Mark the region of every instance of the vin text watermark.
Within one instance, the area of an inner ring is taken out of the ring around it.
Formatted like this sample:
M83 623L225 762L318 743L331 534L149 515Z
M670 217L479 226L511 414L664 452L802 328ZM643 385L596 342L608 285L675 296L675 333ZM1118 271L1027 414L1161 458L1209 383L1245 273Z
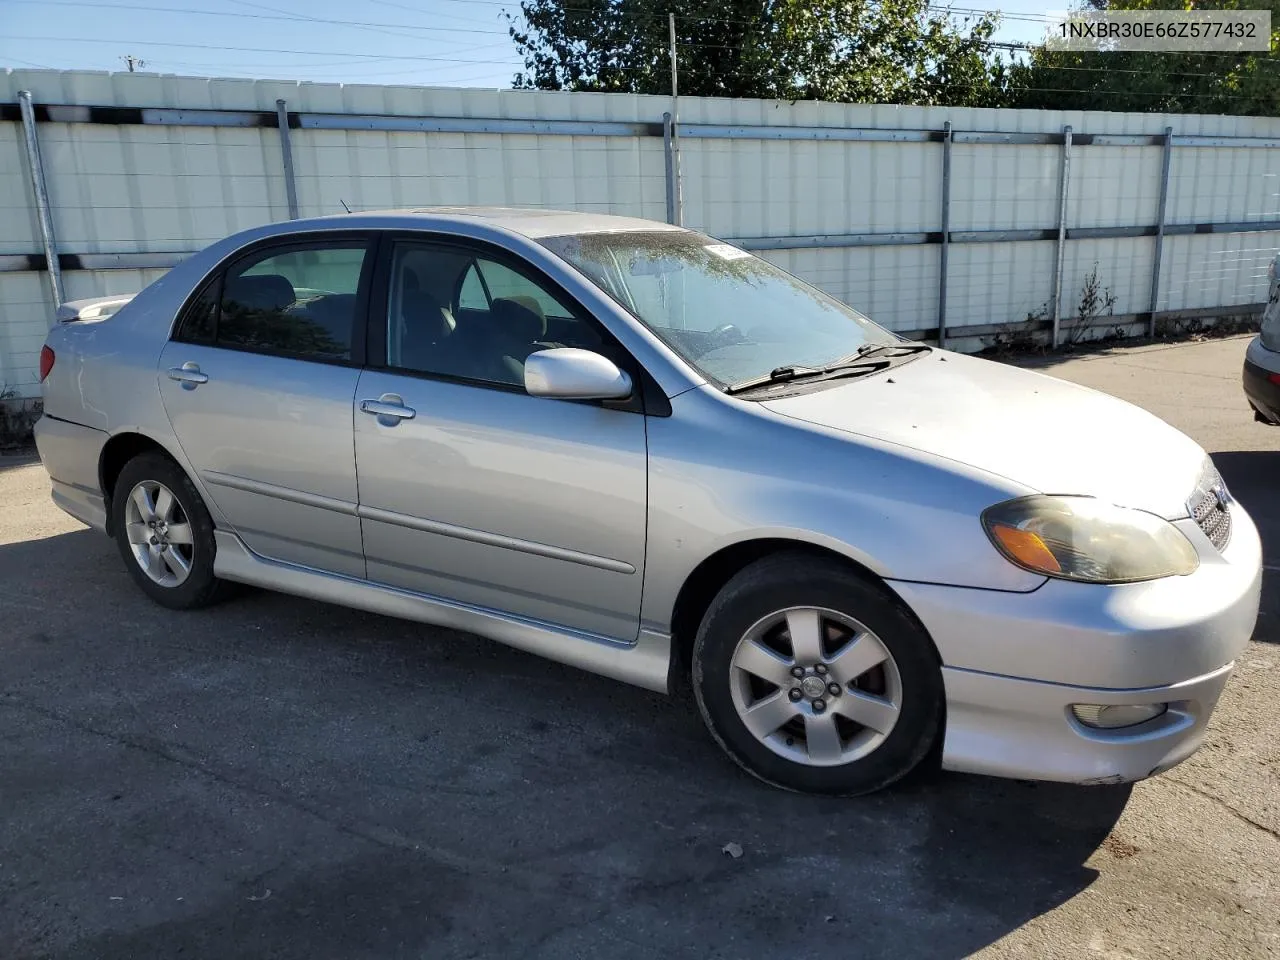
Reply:
M1231 51L1268 51L1271 47L1271 12L1267 10L1141 10L1074 12L1063 19L1050 24L1046 31L1045 45L1048 49L1102 52L1146 51L1184 52Z

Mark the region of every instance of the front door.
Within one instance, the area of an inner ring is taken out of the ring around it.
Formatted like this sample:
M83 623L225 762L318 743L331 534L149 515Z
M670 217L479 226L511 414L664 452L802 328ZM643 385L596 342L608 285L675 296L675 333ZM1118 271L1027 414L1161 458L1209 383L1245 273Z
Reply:
M645 417L639 412L592 403L530 397L523 389L523 361L532 352L552 346L600 347L605 337L580 309L570 308L523 264L459 247L400 241L393 246L382 315L372 312L371 367L361 374L357 392L355 442L364 548L370 580L619 640L631 641L637 636L644 562L647 480Z
M239 258L215 275L189 306L161 357L158 372L160 394L178 440L208 493L249 548L260 555L361 578L365 575L359 524L352 421L360 358L353 355L353 331L364 329L364 299L372 258L367 237L274 245Z

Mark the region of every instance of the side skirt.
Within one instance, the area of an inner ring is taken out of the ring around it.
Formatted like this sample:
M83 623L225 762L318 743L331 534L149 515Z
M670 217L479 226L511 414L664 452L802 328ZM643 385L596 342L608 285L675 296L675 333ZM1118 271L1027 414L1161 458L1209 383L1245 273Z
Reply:
M321 601L473 633L558 662L658 692L667 693L672 640L668 634L642 629L636 642L630 644L484 608L261 557L250 550L234 533L217 529L214 571L218 577Z

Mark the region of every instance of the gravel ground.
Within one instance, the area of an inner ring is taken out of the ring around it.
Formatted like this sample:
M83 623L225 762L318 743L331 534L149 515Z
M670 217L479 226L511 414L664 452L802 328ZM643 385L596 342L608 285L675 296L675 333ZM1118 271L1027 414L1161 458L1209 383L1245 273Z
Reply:
M622 958L719 957L1267 957L1280 955L1280 585L1269 573L1260 625L1214 718L1205 749L1167 775L1133 786L1083 788L926 773L889 793L853 802L801 798L760 786L719 756L689 705L599 679L476 638L252 590L215 610L179 615L151 605L130 581L112 544L54 509L43 469L29 458L0 460L0 958L238 957L356 958L492 956ZM1151 409L1205 444L1262 529L1270 563L1280 569L1280 431L1253 423L1238 384L1246 338L1116 350L1042 365L1051 373L1110 392Z

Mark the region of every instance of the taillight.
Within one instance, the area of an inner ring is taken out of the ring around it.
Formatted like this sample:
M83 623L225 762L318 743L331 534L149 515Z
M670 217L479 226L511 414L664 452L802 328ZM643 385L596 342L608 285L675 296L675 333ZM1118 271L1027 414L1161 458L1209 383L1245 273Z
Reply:
M55 360L55 353L48 345L42 346L39 358L39 377L41 382L44 382L53 368Z

